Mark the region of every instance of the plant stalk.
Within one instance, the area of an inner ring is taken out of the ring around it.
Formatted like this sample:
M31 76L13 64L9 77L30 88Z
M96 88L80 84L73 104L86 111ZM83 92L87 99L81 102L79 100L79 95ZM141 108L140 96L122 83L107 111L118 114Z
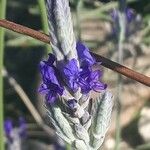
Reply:
M3 100L3 82L2 71L3 67L4 53L4 37L5 33L4 32L4 28L0 28L0 150L4 150L4 136L3 125L4 115ZM0 19L4 19L6 14L6 0L0 0L0 7L1 5L0 14Z
M118 63L123 64L123 45L125 38L126 21L126 16L125 12L126 6L126 0L119 0L119 7L118 22L119 26L118 41ZM117 91L116 108L116 137L115 150L119 150L120 149L119 147L121 139L121 129L120 122L121 106L121 99L123 84L122 77L119 73L118 76L118 82L117 80L118 84Z
M81 10L83 5L83 0L79 0L77 1L76 10L76 24L77 34L77 38L80 42L81 38L81 21L80 23L81 19L81 16L80 18L81 14Z
M48 21L47 17L46 8L45 1L43 0L38 0L38 3L40 11L41 16L42 28L45 34L48 34L49 33L48 28ZM47 54L51 52L51 49L49 45L47 43L46 46L46 52Z

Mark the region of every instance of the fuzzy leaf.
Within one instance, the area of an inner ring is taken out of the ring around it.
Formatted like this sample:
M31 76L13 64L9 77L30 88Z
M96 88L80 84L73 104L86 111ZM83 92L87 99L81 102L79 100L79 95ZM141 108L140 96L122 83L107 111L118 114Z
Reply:
M91 142L92 147L96 150L97 149L101 146L103 142L110 123L112 110L113 107L112 94L106 91L102 96L103 97L99 96L95 101L95 105L94 107L95 111L93 115L92 125Z
M72 23L70 10L69 5L69 0L47 0L47 5L48 19L50 31L51 41L53 52L56 57L58 61L65 60L63 59L67 58L67 60L71 60L73 58L77 59L76 44L75 37L73 31L73 27Z
M73 134L71 126L70 126L68 121L67 120L63 115L60 108L55 106L53 106L48 108L47 107L47 111L50 118L50 120L56 129L57 134L66 141L66 142L71 143L73 141L74 141L75 138ZM66 138L63 138L64 137ZM66 140L67 138L67 141Z

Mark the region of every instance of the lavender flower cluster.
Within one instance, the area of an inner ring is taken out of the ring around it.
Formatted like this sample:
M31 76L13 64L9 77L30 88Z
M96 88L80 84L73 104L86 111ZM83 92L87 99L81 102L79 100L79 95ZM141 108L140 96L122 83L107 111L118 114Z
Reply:
M56 68L55 63L56 59L54 55L49 53L49 57L47 61L41 61L40 64L40 69L43 81L39 89L39 92L45 94L47 103L51 104L55 103L58 97L63 95L64 94L64 90L67 86L71 92L76 93L80 89L82 94L87 94L92 90L96 92L101 92L101 91L106 89L107 85L103 83L99 80L102 76L102 72L99 70L92 71L92 66L96 63L95 59L90 55L89 49L85 45L80 42L78 42L76 46L76 48L78 56L78 61L74 58L68 61L66 64L59 67L61 69ZM79 64L78 62L79 59Z
M7 119L6 121L5 119L4 126L5 134L8 140L13 142L13 135L15 128L13 124L13 121L11 119ZM18 122L19 126L17 128L17 132L19 137L21 138L25 138L26 136L26 123L24 118L22 117L20 117Z
M130 8L126 8L124 13L125 15L125 27L126 33L125 31L127 37L129 35L131 31L129 30L131 30L130 27L131 24L136 21L136 17L137 17L134 11L132 11L134 10ZM113 34L117 34L118 32L119 26L118 28L119 24L119 10L115 9L113 9L110 14L111 17L114 24L113 27Z
M52 51L54 55L50 54L48 60L40 62L40 70L42 77L43 82L38 90L45 95L45 108L48 116L55 129L58 136L66 142L75 150L97 150L102 144L109 125L110 123L111 113L113 105L112 96L108 91L103 91L106 89L107 85L100 81L103 73L99 70L94 69L93 65L95 65L96 61L90 54L89 50L83 43L79 42L76 43L75 37L73 32L73 28L68 0L47 0L47 10L49 25L51 41ZM91 91L100 92L103 93L98 94L97 98L92 98Z

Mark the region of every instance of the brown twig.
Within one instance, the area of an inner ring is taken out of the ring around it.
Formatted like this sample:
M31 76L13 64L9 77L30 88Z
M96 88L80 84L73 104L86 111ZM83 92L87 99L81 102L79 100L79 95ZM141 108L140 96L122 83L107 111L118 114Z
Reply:
M117 63L106 58L100 55L98 55L94 53L92 53L93 57L94 55L98 61L101 61L103 66L110 69L123 75L129 78L137 81L145 85L150 87L150 77L144 75L137 72ZM50 43L50 39L49 36L41 32L37 31L34 30L24 26L5 20L1 20L0 18L0 26L16 32L22 34L27 35L33 38L49 44Z

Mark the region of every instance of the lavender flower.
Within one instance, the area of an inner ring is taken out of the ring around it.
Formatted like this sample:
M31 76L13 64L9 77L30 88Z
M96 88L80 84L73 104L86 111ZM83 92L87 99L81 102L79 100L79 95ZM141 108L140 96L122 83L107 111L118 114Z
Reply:
M50 55L48 60L40 62L40 69L42 76L43 82L40 88L39 92L45 93L46 99L50 104L55 102L57 98L60 102L53 105L49 105L46 103L45 107L50 120L56 130L57 135L72 146L73 149L80 150L97 150L101 146L102 142L101 137L103 136L104 137L108 127L104 125L110 120L110 115L108 116L107 114L111 114L112 103L110 103L111 99L106 92L103 98L101 97L102 93L98 95L98 107L96 107L96 110L90 106L91 92L93 90L97 92L100 92L106 89L106 84L99 82L102 76L102 72L98 70L93 71L92 66L96 64L95 60L90 54L89 49L85 45L80 42L76 42L74 36L70 10L68 0L47 0L47 8L50 33L53 54L55 55L56 59L53 57L51 60L52 55ZM104 107L105 105L100 106L102 101L111 107ZM100 114L101 118L98 117L97 112ZM98 119L94 123L94 118ZM100 129L103 135L101 136Z
M49 61L42 61L40 64L40 69L43 80L43 82L40 87L39 90L39 92L45 94L46 96L46 101L51 104L55 102L57 98L63 94L63 89L60 85L56 76L56 71L54 66L53 65L53 64L55 60L55 59L54 55L50 54L48 60Z
M128 23L132 22L135 18L135 14L133 10L129 8L126 8L125 12L126 16L126 19Z
M133 20L135 17L135 15L132 9L128 8L126 8L125 11L126 20L129 24L132 20L133 22ZM119 11L115 9L111 12L111 16L114 22L117 21L118 21L118 17L119 13L118 15Z
M12 134L13 131L15 127L13 125L13 121L10 119L8 119L4 121L4 127L5 133L8 138L13 139ZM27 128L25 119L22 117L20 117L18 121L18 127L17 127L18 129L18 133L21 138L27 137L26 136L26 128Z
M6 136L6 145L8 150L21 150L22 146L22 139L23 141L26 137L26 126L25 119L22 117L20 117L18 123L18 127L13 126L13 121L10 119L5 120L4 125L5 132Z
M126 26L125 24L126 28L126 35L128 35L130 31L130 24L135 20L136 16L133 10L129 8L126 8L124 14L125 12L126 22ZM115 9L113 9L110 14L112 18L113 23L114 23L113 27L112 31L113 29L113 34L117 34L118 33L119 25L119 10Z
M106 85L101 82L99 82L99 80L102 75L101 71L92 71L92 66L96 63L95 59L91 56L88 48L80 42L78 42L77 45L77 52L81 68L78 67L78 60L74 59L74 58L69 61L68 62L61 70L58 70L54 65L55 57L51 54L49 54L49 57L47 61L42 61L40 64L40 69L42 76L43 82L40 87L38 91L46 95L46 101L51 104L55 102L55 101L58 97L63 95L63 89L64 89L60 84L57 78L61 78L66 83L70 90L72 90L75 94L81 87L81 91L83 94L87 94L92 90L99 92L102 90L106 89ZM62 75L62 76L59 75L63 74Z
M77 64L77 60L75 59L73 59L69 61L68 64L67 63L63 70L63 73L66 80L67 84L71 90L73 90L75 92L78 90L79 86L78 81L79 83L79 72L80 72L78 67Z
M81 89L82 93L87 94L91 91L89 90L94 90L96 92L101 92L101 91L106 89L107 85L99 81L101 76L102 76L102 72L98 70L94 71L87 71L90 69L86 70L84 72L84 69L81 73L81 76L85 76L86 85L82 86Z
M87 47L83 44L81 42L77 42L76 48L77 50L77 52L79 59L81 67L85 67L94 65L96 62L95 60L91 55L89 51L88 47Z
M13 127L12 120L8 119L4 121L4 127L5 133L7 137L10 137L11 133L13 129Z
M93 90L97 92L101 92L99 91L102 90L106 89L106 84L99 82L99 80L102 75L101 71L95 71L93 72L91 68L96 62L94 58L91 55L89 51L88 47L87 47L83 44L81 42L77 42L77 47L76 45L77 51L77 52L81 68L79 69L77 66L77 60L73 59L66 65L64 69L64 73L67 78L68 79L70 84L70 88L74 91L77 91L79 87L81 88L81 92L84 94L88 94L91 90Z

